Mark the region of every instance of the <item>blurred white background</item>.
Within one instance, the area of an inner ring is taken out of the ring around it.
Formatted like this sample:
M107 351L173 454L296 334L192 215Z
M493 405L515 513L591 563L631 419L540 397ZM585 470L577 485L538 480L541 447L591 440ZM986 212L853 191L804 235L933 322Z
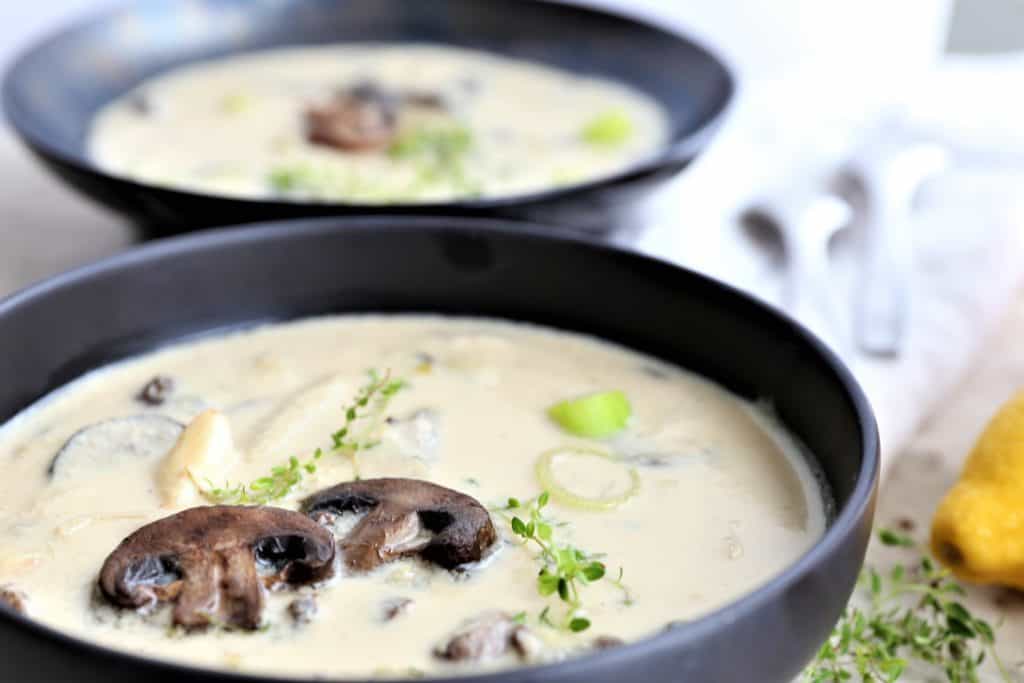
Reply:
M711 1L683 3L660 0L594 0L594 4L603 5L667 18L686 24L686 14L720 13L726 8L740 7L744 12L756 12L759 6L764 17L750 23L765 39L787 22L792 27L809 28L819 16L833 16L832 26L844 26L846 16L852 13L868 17L875 29L884 33L903 30L893 16L917 12L929 5L942 6L946 0L918 0L845 2L841 0L757 0ZM954 21L949 43L953 49L976 51L1004 50L1024 47L1024 3L1020 0L959 0L956 4ZM36 0L32 2L0 2L0 67L4 67L18 50L46 32L80 15L112 4L110 0ZM862 33L847 31L842 37L863 48L877 45L877 37L866 38ZM810 37L826 44L832 42L826 31ZM806 17L797 23L790 19L797 14ZM784 40L772 40L779 47L784 47Z

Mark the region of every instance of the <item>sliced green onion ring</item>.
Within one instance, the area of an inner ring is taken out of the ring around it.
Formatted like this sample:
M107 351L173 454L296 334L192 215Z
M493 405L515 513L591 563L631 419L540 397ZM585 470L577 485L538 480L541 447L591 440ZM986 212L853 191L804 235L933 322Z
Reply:
M535 466L536 475L542 488L548 492L552 498L563 504L582 509L596 511L604 511L616 508L639 493L641 483L639 474L635 468L626 468L630 478L629 488L620 494L604 497L589 497L575 493L557 481L553 469L555 459L561 455L569 455L599 457L616 462L609 453L599 449L576 445L570 445L551 449L542 453Z
M631 414L631 407L628 399L622 391L615 390L592 393L578 398L561 401L548 408L548 415L566 431L577 436L596 438L609 436L624 429Z

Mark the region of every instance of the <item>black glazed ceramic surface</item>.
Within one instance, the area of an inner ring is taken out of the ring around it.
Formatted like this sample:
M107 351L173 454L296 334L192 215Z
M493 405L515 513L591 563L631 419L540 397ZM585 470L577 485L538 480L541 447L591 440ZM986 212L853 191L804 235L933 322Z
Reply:
M19 58L8 73L3 88L4 109L16 132L47 165L77 189L142 223L152 235L218 225L307 216L396 213L497 216L543 221L601 234L622 222L650 190L688 165L707 143L733 92L732 78L723 65L703 48L685 38L642 23L600 11L531 0L209 0L132 0L120 8L75 26L42 41ZM437 205L375 206L236 199L161 188L118 178L97 169L85 154L84 143L90 119L99 107L152 75L189 61L284 45L334 43L349 41L412 41L444 43L476 48L624 81L654 97L671 117L673 135L670 144L651 161L638 164L615 176L572 187L506 199L464 201Z
M626 680L648 683L783 683L796 675L830 631L849 597L869 541L879 457L875 424L868 403L847 371L818 341L789 320L737 292L691 272L641 256L545 234L545 228L460 218L376 218L281 222L162 241L42 283L0 303L0 423L34 399L94 367L188 335L261 321L346 311L422 311L493 316L537 322L609 338L696 370L748 397L770 397L782 421L815 453L837 504L837 516L825 535L806 555L755 592L703 618L638 643L555 665L459 679L465 683L615 683ZM107 651L66 637L0 610L0 663L6 680L24 682L137 680L158 683L247 681L247 677L183 668Z

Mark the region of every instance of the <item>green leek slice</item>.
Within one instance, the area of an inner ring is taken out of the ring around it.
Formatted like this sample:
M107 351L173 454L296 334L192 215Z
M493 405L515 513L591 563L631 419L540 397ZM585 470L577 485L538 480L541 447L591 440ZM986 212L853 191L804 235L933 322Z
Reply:
M623 429L631 414L630 404L624 393L616 390L594 393L579 398L562 401L548 408L548 415L566 431L577 436L596 438L609 436Z
M614 109L603 112L591 120L584 128L582 132L582 139L588 144L599 147L616 147L626 142L633 135L633 124L628 114L620 110Z
M535 472L541 487L555 500L563 504L581 509L596 511L607 511L618 507L639 493L641 484L639 474L635 468L627 468L630 481L629 487L623 492L608 496L590 497L577 494L557 481L553 468L555 460L561 456L582 456L597 457L613 460L612 456L600 449L574 445L555 448L544 452L536 463Z

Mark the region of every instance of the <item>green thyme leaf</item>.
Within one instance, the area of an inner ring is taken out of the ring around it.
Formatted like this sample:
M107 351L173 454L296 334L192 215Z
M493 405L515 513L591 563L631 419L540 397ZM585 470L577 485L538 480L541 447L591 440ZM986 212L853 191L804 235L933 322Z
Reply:
M591 622L587 618L577 617L570 620L569 625L569 630L575 633L578 633L586 630L591 626Z
M801 679L806 683L837 683L856 680L889 683L900 680L911 661L936 675L941 675L950 683L980 683L979 668L988 656L993 659L1004 683L1010 680L994 649L995 635L990 625L972 614L962 603L951 597L964 594L962 586L952 580L948 571L937 567L929 557L923 556L912 566L897 565L885 575L870 567L863 570L859 583L861 600L851 604ZM882 544L898 547L913 547L914 541L903 535L883 528L877 536Z
M905 547L909 548L914 547L915 543L911 538L907 536L888 529L881 529L878 533L878 538L883 544L888 546Z
M508 498L505 508L491 508L506 518L514 535L522 539L523 545L532 545L540 551L538 559L542 565L536 577L536 589L542 597L556 596L568 608L561 625L557 625L550 619L550 606L544 608L538 619L543 624L577 633L589 627L591 621L580 614L583 608L580 589L590 583L606 578L606 566L596 559L601 554L590 554L571 545L558 543L555 538L555 529L564 526L545 517L543 511L549 502L550 496L544 491L537 498L525 501L515 498ZM633 605L628 588L622 582L623 573L621 567L617 578L609 581L625 594L624 605ZM518 511L517 515L506 514L513 510Z

